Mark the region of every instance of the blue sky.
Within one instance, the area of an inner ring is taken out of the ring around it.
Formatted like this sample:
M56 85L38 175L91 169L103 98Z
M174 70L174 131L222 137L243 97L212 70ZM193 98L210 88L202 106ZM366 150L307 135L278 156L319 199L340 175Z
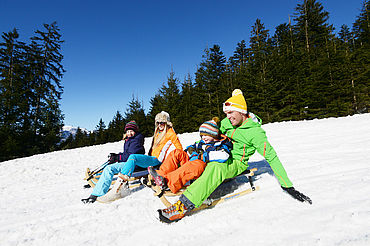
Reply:
M304 1L284 0L261 0L257 1L243 0L110 0L103 1L89 0L0 0L0 29L1 33L17 28L20 34L20 40L28 42L34 31L43 29L43 24L56 21L65 42L62 47L63 63L66 72L61 82L64 87L61 103L61 108L65 116L64 125L79 126L93 131L101 117L107 126L118 109L123 114L133 94L141 100L147 112L150 106L150 100L167 79L172 69L181 82L189 72L193 77L197 66L201 61L205 49L216 44L220 46L225 56L230 58L239 42L244 39L249 42L251 27L257 18L261 19L272 36L276 25L288 22L288 16L294 14L296 5ZM343 23L351 27L362 6L362 0L322 0L324 8L330 15L329 22L338 30Z

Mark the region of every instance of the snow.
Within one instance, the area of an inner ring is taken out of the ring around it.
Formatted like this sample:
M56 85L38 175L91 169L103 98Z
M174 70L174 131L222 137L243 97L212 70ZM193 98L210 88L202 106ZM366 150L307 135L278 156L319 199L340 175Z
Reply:
M300 203L282 191L267 164L258 154L251 158L251 165L260 167L254 183L262 188L258 191L193 214L176 223L169 225L159 222L156 217L156 210L164 207L159 199L153 196L153 192L147 188L136 188L129 196L109 204L83 204L79 199L89 197L91 189L83 189L85 167L95 167L106 161L108 153L122 151L123 142L111 143L95 146L49 153L0 163L1 172L0 177L0 245L140 245L350 245L370 245L370 164L368 157L370 150L370 113L347 117L295 122L287 122L268 124L263 126L296 189L311 197L313 204ZM180 140L185 147L199 138L197 133L180 134ZM242 189L249 185L244 181L233 181ZM146 150L149 146L151 139L146 139Z

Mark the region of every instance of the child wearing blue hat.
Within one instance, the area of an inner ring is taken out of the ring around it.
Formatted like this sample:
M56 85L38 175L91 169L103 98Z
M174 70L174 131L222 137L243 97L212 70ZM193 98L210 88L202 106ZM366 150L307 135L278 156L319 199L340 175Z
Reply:
M212 120L204 122L199 129L201 140L196 142L192 145L188 146L185 150L176 149L172 151L162 164L159 170L154 170L153 167L148 167L149 172L153 178L155 183L163 190L168 188L174 193L178 192L187 182L200 176L204 170L208 162L212 161L225 162L230 156L232 145L231 141L226 136L220 135L218 124L219 120L216 116Z

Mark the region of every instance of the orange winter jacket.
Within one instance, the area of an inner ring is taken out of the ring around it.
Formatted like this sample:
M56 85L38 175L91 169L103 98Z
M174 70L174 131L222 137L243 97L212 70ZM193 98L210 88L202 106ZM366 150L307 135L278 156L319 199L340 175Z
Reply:
M183 149L181 144L179 140L177 135L173 129L174 128L168 128L168 129L165 136L156 148L151 149L151 151L150 155L153 156L157 157L160 162L163 162L164 158L165 159L167 152L173 143L176 149ZM153 137L157 137L158 133L156 136Z

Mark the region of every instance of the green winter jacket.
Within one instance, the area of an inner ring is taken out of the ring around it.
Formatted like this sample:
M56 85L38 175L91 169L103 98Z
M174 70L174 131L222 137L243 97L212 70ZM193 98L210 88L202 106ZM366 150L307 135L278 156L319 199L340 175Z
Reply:
M275 151L268 141L266 135L265 131L261 128L262 122L260 118L249 112L249 116L239 127L234 127L228 119L226 118L221 121L220 131L224 134L229 137L233 140L233 148L231 152L233 160L238 160L247 163L249 157L255 153L255 150L264 157L270 165L278 180L283 187L292 187L293 185L289 179L286 172Z

